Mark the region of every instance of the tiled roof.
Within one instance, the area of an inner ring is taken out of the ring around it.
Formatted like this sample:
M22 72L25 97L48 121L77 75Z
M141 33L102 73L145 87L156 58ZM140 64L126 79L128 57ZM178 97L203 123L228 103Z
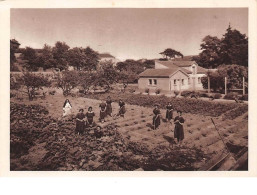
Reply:
M167 77L167 78L171 75L175 73L176 71L180 70L183 72L186 72L180 68L176 67L178 68L161 69L147 69L143 72L140 74L138 75L141 77Z
M115 57L108 53L103 53L98 55L100 56L98 57L103 58L113 58Z
M199 74L203 74L207 73L208 69L206 69L202 67L198 66L197 69L197 73Z

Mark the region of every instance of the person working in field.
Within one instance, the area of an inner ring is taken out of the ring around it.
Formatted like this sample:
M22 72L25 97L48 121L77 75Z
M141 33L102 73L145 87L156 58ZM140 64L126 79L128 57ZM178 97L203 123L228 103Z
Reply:
M159 126L161 122L160 118L161 120L161 115L160 111L159 106L158 104L155 104L155 107L153 111L154 114L153 119L153 128L154 130L158 129Z
M182 111L177 111L177 114L179 114L175 117L174 122L175 126L174 131L174 138L177 138L177 143L178 141L179 145L181 144L183 139L184 139L184 132L183 125L185 121L183 117L182 116Z
M119 108L120 106L119 111L117 115L119 117L123 117L123 119L126 111L125 106L125 102L122 102L124 101L120 99L119 102Z
M69 100L70 99L66 99L63 105L63 117L69 115L71 112L72 106Z
M88 112L86 114L87 120L86 121L87 127L93 127L94 123L93 117L94 119L95 113L93 111L91 105L88 109Z
M171 103L170 101L166 107L167 111L166 109L166 120L170 122L171 122L171 119L173 119L173 107Z
M107 106L105 102L103 101L102 101L99 106L100 108L100 119L99 117L100 122L104 123L105 122L106 112L106 106Z
M106 109L106 116L111 116L112 118L112 104L111 106L112 102L111 98L112 97L108 96L106 102L106 106L107 104Z
M75 133L79 134L78 135L83 133L84 131L85 123L84 119L85 119L84 111L83 109L79 109L79 112L76 116L76 126Z

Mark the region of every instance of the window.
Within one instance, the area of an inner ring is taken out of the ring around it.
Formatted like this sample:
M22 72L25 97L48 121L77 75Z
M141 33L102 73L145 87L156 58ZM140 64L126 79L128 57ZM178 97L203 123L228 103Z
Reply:
M154 79L154 85L157 85L157 81L158 80Z
M176 79L174 79L174 85L176 85Z
M193 72L193 74L196 74L196 67L194 66L192 66Z
M149 85L152 85L152 79L149 79Z
M198 77L198 84L201 84L201 77Z
M180 80L182 81L182 85L184 85L184 79Z

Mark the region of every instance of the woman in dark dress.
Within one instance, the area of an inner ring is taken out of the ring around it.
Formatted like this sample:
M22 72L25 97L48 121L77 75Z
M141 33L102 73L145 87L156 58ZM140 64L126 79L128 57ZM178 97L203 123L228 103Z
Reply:
M94 124L94 120L93 119L95 115L95 114L92 109L92 107L89 107L88 110L87 114L86 112L87 122L87 126L92 127Z
M106 112L106 106L107 106L105 102L103 100L102 103L99 105L100 109L100 119L99 119L102 123L105 122Z
M119 103L120 108L119 111L118 116L120 116L124 118L124 115L126 111L125 106L125 104L120 98Z
M174 122L175 126L174 133L174 138L177 138L177 141L180 145L181 143L184 138L184 132L183 125L185 121L183 117L182 118L182 113L181 111L177 111L178 115L178 116L175 117Z
M83 112L85 111L82 109L80 109L78 114L76 116L76 127L75 131L78 135L83 133L84 131L85 124L84 120L85 116Z
M112 104L111 106L112 101L110 96L108 96L106 102L106 106L107 104L106 109L106 117L107 115L112 117Z
M170 101L166 107L167 111L166 112L166 120L171 122L171 120L173 117L173 107Z
M155 105L155 107L153 111L154 114L153 119L153 128L154 130L158 128L160 124L161 120L160 119L161 116L160 115L161 113L160 112L159 105Z

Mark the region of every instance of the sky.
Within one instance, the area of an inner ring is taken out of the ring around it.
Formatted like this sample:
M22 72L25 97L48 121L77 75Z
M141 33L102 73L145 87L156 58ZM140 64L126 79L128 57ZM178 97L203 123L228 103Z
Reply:
M11 38L18 40L22 48L28 46L35 48L42 48L45 43L54 47L55 41L64 41L71 47L85 47L89 46L93 49L101 53L108 52L120 60L129 59L138 59L143 58L152 59L162 57L159 53L163 51L167 48L171 48L181 52L184 55L196 55L201 52L200 47L203 38L208 35L215 36L221 38L230 23L232 29L237 29L242 33L248 35L248 8L146 8L89 8L73 9L69 9L11 9Z

